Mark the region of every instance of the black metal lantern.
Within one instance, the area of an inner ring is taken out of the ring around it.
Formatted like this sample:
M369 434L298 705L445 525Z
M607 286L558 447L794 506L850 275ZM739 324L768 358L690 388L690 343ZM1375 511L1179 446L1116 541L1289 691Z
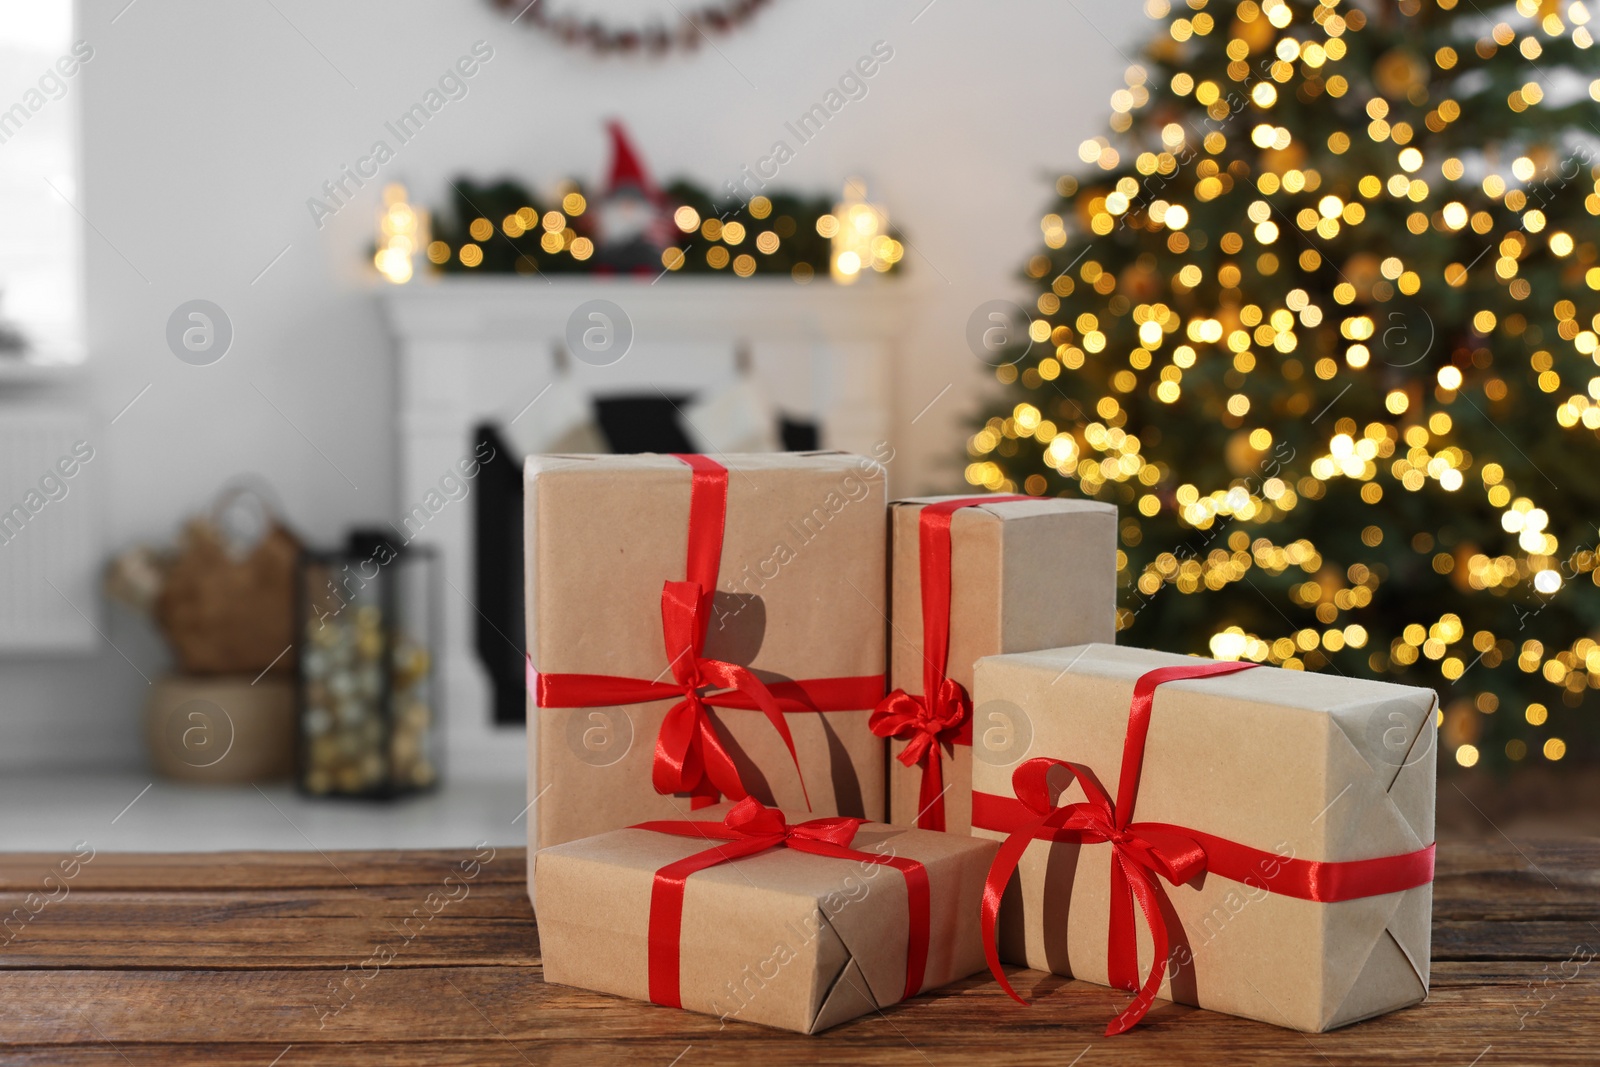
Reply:
M427 789L438 783L440 760L440 685L434 652L438 632L437 557L431 546L397 546L381 532L355 531L342 552L303 551L297 575L299 633L298 680L298 783L306 794L384 798Z

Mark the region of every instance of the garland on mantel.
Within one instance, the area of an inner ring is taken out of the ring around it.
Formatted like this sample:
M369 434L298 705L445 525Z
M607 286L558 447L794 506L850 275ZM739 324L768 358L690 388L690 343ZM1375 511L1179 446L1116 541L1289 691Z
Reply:
M434 238L425 251L436 272L455 274L675 274L720 275L734 278L787 276L800 283L829 278L833 234L839 225L830 197L778 191L749 199L717 201L700 186L681 179L667 184L662 197L670 210L671 240L642 248L637 241L619 249L605 245L598 234L597 207L577 181L562 182L550 196L539 197L514 180L482 184L458 177L450 206L434 214ZM882 261L861 273L898 274L904 250L900 233L892 227L884 237Z
M551 13L545 0L491 0L497 8L517 13L512 20L529 24L569 46L586 48L598 54L639 53L662 55L674 51L692 51L698 49L711 33L726 34L750 21L770 0L735 0L725 3L707 4L695 9L680 12L681 16L674 27L658 21L642 25L613 27L596 18L583 18L560 12Z

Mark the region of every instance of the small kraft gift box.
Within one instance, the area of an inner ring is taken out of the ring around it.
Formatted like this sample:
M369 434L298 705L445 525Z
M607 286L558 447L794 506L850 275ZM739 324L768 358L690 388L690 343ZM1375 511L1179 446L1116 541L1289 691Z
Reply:
M748 799L704 810L691 820L654 821L541 850L535 859L540 947L545 980L803 1033L815 1033L981 971L985 960L977 926L984 879L997 850L995 842L835 817L808 819Z
M689 810L748 796L810 814L882 818L885 809L882 741L871 732L867 719L884 692L885 472L873 459L837 453L741 455L546 456L529 458L525 470L528 684L530 696L530 851L648 820L681 818Z
M889 789L890 821L926 829L970 833L972 730L995 729L989 746L1027 741L1009 732L1010 721L974 722L970 697L974 662L982 656L1115 640L1116 508L1095 501L1003 495L911 498L890 504L891 616L889 694L871 717L872 729L890 740Z
M990 966L1011 995L1001 960L1133 991L1135 1000L1107 1027L1110 1035L1133 1027L1159 997L1315 1033L1421 1002L1428 990L1435 789L1436 694L1428 690L1374 681L1093 644L982 660L976 670L976 703L1029 724L1033 743L1025 758L1010 766L974 760L974 833L1004 840L985 890L983 929Z

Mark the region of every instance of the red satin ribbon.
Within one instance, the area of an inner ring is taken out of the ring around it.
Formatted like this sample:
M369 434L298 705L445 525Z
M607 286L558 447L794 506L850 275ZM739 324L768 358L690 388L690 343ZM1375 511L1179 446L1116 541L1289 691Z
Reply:
M1012 774L1016 798L974 792L973 826L1007 833L986 880L981 912L981 932L990 970L1013 1000L1027 1004L1012 988L1000 965L996 932L998 914L1005 889L1031 840L1080 844L1109 843L1113 847L1107 963L1109 984L1137 993L1132 1003L1107 1026L1107 1037L1132 1029L1149 1010L1165 975L1170 935L1159 903L1165 898L1156 875L1175 886L1189 883L1206 871L1277 894L1327 903L1397 892L1427 884L1433 879L1434 845L1402 855L1352 861L1312 861L1280 856L1185 827L1155 822L1132 822L1155 690L1162 682L1234 673L1256 664L1211 662L1161 668L1144 673L1135 683L1115 805L1089 767L1066 761L1040 757L1026 761ZM1059 807L1052 802L1048 774L1059 766L1078 782L1088 800ZM1138 973L1135 903L1151 935L1155 952L1151 969L1141 983Z
M875 735L908 742L897 758L907 767L922 765L916 826L943 832L946 827L941 746L971 745L971 701L963 686L947 677L951 602L951 525L954 512L972 506L1037 499L1028 496L994 495L941 501L923 506L919 518L919 553L923 639L923 692L916 696L899 688L882 699L868 721Z
M860 851L848 847L864 819L840 817L823 818L792 825L785 823L781 813L748 796L732 807L722 823L691 821L649 821L631 828L724 842L658 869L653 880L648 931L649 996L653 1003L681 1008L680 970L682 914L686 879L696 872L780 846L820 856L890 866L900 871L907 882L908 940L904 1000L918 994L923 985L930 938L930 893L927 871L921 863L905 858Z
M664 582L662 597L663 636L673 682L653 681L606 675L538 673L527 657L527 684L538 708L596 707L680 698L665 716L657 738L651 780L659 794L689 793L693 809L711 805L725 795L740 800L748 795L734 761L718 734L707 710L711 707L761 711L782 738L794 764L808 808L810 804L794 743L783 713L850 710L872 706L883 694L883 676L857 676L767 683L744 666L705 657L702 653L716 588L725 524L728 472L720 463L704 455L675 454L692 472L685 580Z

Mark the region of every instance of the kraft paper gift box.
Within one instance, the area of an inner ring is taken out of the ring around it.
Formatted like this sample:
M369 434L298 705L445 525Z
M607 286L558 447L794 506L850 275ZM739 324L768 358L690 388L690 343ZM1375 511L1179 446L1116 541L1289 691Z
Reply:
M884 816L883 743L868 728L870 711L884 693L885 471L871 459L838 453L683 456L532 456L525 465L527 635L530 701L530 851L651 819L678 818L691 807L746 795L816 815Z
M979 972L984 966L977 921L984 877L997 848L992 841L838 818L810 821L805 813L781 812L750 799L697 812L695 820L647 824L543 849L535 858L540 950L545 981L811 1034Z
M1001 724L973 723L970 699L974 662L984 656L1114 640L1116 617L1116 509L1112 505L1086 500L995 495L910 498L890 504L891 634L889 684L894 691L873 718L874 730L890 738L889 807L891 822L959 833L970 833L971 731Z
M1234 664L1129 648L1093 645L983 659L975 672L977 706L1015 718L1032 736L1027 758L1008 767L974 752L974 833L1006 839L990 885L1004 885L1013 861L1020 860L997 916L985 915L1000 960L1142 992L1107 1033L1133 1026L1155 996L1315 1033L1423 1001L1428 989L1435 790L1436 696L1432 691L1369 680Z

